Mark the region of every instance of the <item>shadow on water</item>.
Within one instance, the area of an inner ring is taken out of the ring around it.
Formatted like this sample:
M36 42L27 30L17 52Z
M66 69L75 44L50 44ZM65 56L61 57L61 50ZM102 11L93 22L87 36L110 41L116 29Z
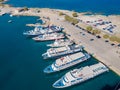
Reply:
M116 90L120 89L120 82L116 83L116 84L112 86L108 85L108 84L104 86L101 90Z
M115 86L106 85L101 89L104 90L114 90Z

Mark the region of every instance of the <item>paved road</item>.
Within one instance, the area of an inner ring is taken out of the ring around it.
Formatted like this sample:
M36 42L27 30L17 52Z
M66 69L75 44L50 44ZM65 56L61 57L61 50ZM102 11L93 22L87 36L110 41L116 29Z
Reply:
M69 24L66 23L68 22L63 22L61 23L65 28L66 33L70 34L71 36L70 38L74 40L79 44L81 43L89 53L94 54L94 56L102 62L106 64L107 66L113 70L118 74L120 75L120 54L116 53L116 51L119 51L120 53L120 49L116 46L110 46L112 45L108 42L105 42L104 39L99 39L95 37L95 36L88 33L76 27ZM93 41L89 40L91 39L95 39Z

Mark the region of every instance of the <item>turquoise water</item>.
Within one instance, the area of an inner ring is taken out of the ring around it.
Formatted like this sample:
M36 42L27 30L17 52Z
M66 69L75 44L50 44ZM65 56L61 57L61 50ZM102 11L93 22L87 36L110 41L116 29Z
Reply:
M67 72L72 69L81 67L82 66L90 65L98 62L97 61L97 60L93 58L86 62L75 66L75 67L56 73L50 74L45 74L43 73L43 69L54 61L55 60L43 60L41 56L42 53L47 52L45 51L49 48L45 45L52 42L38 42L40 43L35 42L31 39L30 38L26 38L22 33L27 30L34 29L31 27L24 26L28 23L33 23L40 22L42 21L37 21L38 18L36 17L24 17L26 16L18 17L9 17L9 15L5 15L0 17L0 62L0 90L45 90L57 90L59 89L54 89L52 86L53 83ZM88 81L84 83L73 86L69 88L63 89L61 90L102 90L103 87L107 85L112 86L116 84L120 79L120 77L113 72L111 71L109 72L104 74ZM12 23L8 23L8 20L12 20L13 21ZM109 89L103 89L106 90L111 90Z
M8 0L8 2L7 3L12 5L15 6L22 6L33 7L48 8L64 9L77 11L80 12L84 12L89 11L95 13L101 13L106 15L115 14L120 14L120 0L98 0L100 1L96 0Z

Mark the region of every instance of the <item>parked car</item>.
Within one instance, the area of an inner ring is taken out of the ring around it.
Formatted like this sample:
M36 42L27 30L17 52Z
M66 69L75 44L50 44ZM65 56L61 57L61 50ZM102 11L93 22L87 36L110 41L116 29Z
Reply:
M110 42L107 40L105 40L105 42Z
M120 44L116 45L120 48Z
M99 36L96 36L98 39L102 37L98 35Z
M114 46L116 44L112 43L111 46Z
M94 41L94 39L90 39L90 41Z

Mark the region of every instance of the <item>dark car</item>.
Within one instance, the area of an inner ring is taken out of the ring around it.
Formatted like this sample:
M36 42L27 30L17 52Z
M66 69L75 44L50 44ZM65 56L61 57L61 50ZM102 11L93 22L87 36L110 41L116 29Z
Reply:
M94 41L94 39L90 39L90 41Z
M66 36L72 36L70 34L66 34Z
M100 36L96 36L98 39L102 37Z
M112 43L111 46L114 46L116 44Z
M75 26L78 27L78 25Z
M82 35L84 36L86 34L83 33Z
M105 40L105 42L110 42L107 40Z
M81 31L80 34L82 33Z
M116 45L119 47L120 47L120 44Z

